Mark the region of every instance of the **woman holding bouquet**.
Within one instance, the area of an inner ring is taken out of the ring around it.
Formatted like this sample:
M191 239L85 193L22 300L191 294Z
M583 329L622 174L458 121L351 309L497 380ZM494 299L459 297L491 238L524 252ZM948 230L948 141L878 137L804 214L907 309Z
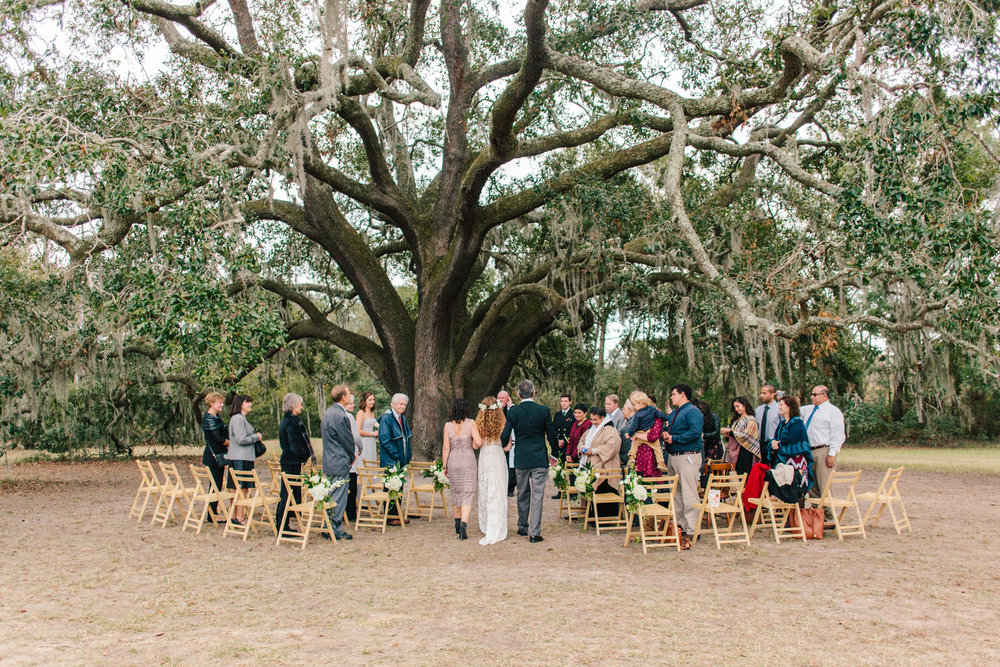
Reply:
M478 483L479 488L478 505L478 518L480 531L485 535L478 542L482 545L492 545L507 538L507 516L508 510L506 493L507 487L508 465L500 439L506 421L503 411L495 397L486 397L479 404L479 410L475 422L482 441L479 458Z
M482 441L475 422L469 418L469 405L464 398L456 398L453 402L448 423L444 426L442 459L445 474L449 479L455 515L455 526L456 532L461 540L467 539L467 526L471 512L471 508L477 485L477 464L474 450L481 446Z

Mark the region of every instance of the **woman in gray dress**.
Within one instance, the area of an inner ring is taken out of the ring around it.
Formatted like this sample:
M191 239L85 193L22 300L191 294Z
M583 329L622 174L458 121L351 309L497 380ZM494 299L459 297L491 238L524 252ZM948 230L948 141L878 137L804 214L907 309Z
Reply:
M470 414L469 405L465 399L456 398L453 403L448 423L444 426L443 439L443 461L444 471L449 480L455 515L455 526L456 532L461 540L467 539L467 527L478 482L477 477L478 466L474 451L483 444L475 421L469 418Z

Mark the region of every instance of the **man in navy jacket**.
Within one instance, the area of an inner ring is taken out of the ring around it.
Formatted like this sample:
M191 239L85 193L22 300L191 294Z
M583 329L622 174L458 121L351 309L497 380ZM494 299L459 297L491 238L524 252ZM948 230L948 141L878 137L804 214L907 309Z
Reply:
M675 497L677 523L684 533L684 548L688 548L697 524L698 511L693 505L699 501L700 479L703 454L702 434L704 423L703 413L691 403L692 395L692 388L684 383L671 387L670 400L675 409L668 416L662 437L667 445L668 459L668 475L678 475L678 493Z

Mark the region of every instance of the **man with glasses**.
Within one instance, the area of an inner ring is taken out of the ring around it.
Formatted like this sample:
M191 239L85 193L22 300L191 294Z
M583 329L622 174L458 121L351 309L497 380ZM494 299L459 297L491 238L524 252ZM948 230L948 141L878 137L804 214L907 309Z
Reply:
M829 391L826 386L820 385L813 388L811 395L812 406L803 408L801 416L805 423L815 465L816 480L810 491L811 496L819 498L835 466L837 455L846 439L845 424L843 413L829 401Z

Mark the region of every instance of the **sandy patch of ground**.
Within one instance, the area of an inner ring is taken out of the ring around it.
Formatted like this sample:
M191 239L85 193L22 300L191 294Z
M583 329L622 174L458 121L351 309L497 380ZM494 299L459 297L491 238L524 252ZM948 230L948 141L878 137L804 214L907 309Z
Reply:
M915 531L900 537L884 526L871 531L869 538L777 545L758 534L750 547L715 547L702 541L691 552L657 551L644 557L639 546L623 546L621 533L598 536L555 518L557 502L545 499L542 543L534 545L512 533L517 510L511 501L511 538L490 548L455 540L451 520L417 521L383 535L361 530L349 543L314 542L303 552L261 536L244 543L211 529L199 536L126 519L139 478L134 462L117 463L23 463L0 482L0 654L6 664L176 664L333 662L427 664L609 664L626 660L702 664L988 664L1000 661L1000 639L991 624L999 597L1000 538L988 518L997 516L1000 481L996 476L908 471L901 485ZM883 471L868 470L861 483L873 487Z

